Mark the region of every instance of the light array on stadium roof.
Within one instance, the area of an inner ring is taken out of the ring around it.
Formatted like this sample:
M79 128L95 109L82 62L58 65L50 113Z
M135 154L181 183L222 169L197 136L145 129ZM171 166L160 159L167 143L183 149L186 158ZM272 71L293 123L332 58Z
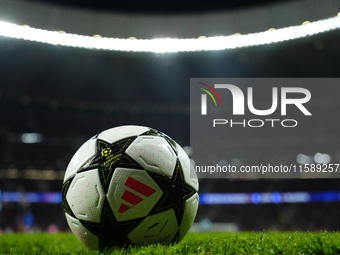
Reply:
M236 48L275 43L301 38L312 35L322 33L340 28L340 13L335 17L312 22L305 21L302 25L287 27L279 29L270 29L267 31L242 35L238 34L227 36L190 38L186 39L167 38L157 39L142 39L130 38L126 39L101 37L100 35L88 36L66 33L63 31L51 31L34 28L25 25L21 26L6 22L0 21L0 35L7 37L58 45L91 49L118 51L143 52L153 52L157 53L180 52L206 51L232 49Z

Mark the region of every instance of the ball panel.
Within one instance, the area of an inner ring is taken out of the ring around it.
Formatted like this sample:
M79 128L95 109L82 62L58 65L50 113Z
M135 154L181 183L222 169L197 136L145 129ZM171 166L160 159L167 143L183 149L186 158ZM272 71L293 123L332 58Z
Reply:
M181 241L187 233L189 230L195 218L197 211L199 203L199 196L196 192L196 194L189 198L185 203L185 207L183 217L181 224L179 228L179 232L178 241Z
M146 217L137 227L128 234L128 238L136 245L141 245L155 243L160 242L158 243L169 244L173 240L178 230L178 226L175 214L173 208L168 210L151 216Z
M98 139L101 139L106 141L110 143L113 143L119 140L123 139L127 137L137 136L149 130L150 130L150 128L141 126L125 125L127 126L122 126L109 129L104 131L98 135Z
M199 190L199 186L197 176L193 166L192 165L188 156L181 146L177 144L178 152L178 158L182 167L185 181L187 184L191 186L197 191Z
M131 145L127 148L126 153L130 156L142 166L145 170L150 171L171 177L174 171L176 163L177 157L174 151L170 146L168 142L162 137L156 136L139 136L133 141Z
M66 213L65 212L66 219L69 226L72 232L83 245L90 249L97 250L99 250L99 241L98 237L90 232L79 220L74 218Z
M165 134L159 131L154 129L150 129L150 130L142 134L143 135L147 135L158 136L162 137L168 142L175 152L177 155L177 145L175 141L171 138Z
M111 208L117 221L124 221L147 216L152 209L161 197L163 193L159 186L155 182L148 174L146 171L126 168L116 168L109 185L109 188L107 194L107 198Z
M67 167L64 178L64 182L77 172L85 162L94 156L96 147L96 139L90 139L82 145L74 155L71 160Z
M71 183L66 196L66 199L71 209L75 216L79 219L88 221L93 222L100 222L101 215L101 211L105 196L99 177L97 168L95 169L80 173L75 176Z

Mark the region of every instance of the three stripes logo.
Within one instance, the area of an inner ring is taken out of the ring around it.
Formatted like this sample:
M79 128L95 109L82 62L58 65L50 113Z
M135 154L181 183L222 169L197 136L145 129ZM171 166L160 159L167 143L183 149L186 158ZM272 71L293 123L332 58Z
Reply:
M150 196L156 192L156 190L137 180L131 177L128 177L127 182L126 180L125 186L129 188L146 197ZM145 199L133 193L126 189L122 196L122 199L128 203L134 206L138 204L144 200ZM131 208L130 206L125 204L126 203L122 203L118 211L119 213L123 213L127 211L127 210Z
M212 93L208 90L204 88L198 87L196 88L198 88L205 92L208 93L206 94L202 94L201 97L201 115L206 115L207 113L207 100L207 94L209 95L213 100L215 104L216 107L217 105L215 98ZM199 82L196 82L202 85L203 85L211 90L217 97L222 107L222 102L220 97L216 90L211 86L207 84Z

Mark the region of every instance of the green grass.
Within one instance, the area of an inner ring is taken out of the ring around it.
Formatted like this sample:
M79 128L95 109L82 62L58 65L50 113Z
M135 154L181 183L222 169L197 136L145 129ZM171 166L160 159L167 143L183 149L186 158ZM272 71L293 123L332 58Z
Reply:
M115 250L111 253L107 252L103 252L103 254L136 254L140 255L155 254L293 254L340 254L340 233L316 232L288 232L284 233L280 232L269 232L257 233L244 232L240 233L189 233L180 243L168 246L164 246L159 244L127 249L128 250ZM41 233L37 234L6 234L0 235L0 254L94 254L98 254L97 252L89 251L79 243L72 233L64 233L52 234Z

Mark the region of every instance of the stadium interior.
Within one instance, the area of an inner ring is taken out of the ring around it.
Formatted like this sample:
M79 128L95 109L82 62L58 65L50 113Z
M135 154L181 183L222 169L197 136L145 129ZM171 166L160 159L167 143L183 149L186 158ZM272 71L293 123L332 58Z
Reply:
M183 147L190 148L190 78L204 77L261 78L338 78L340 62L340 27L286 41L226 49L179 52L154 52L126 51L64 46L5 36L0 28L0 226L1 232L46 231L69 231L62 209L60 194L65 170L73 154L87 140L103 130L120 125L142 125L154 128L167 134ZM177 1L163 5L152 2L147 5L137 1L115 4L101 4L94 1L30 0L0 0L0 21L51 31L59 31L88 36L139 39L170 38L193 38L255 33L292 26L307 25L315 21L336 17L340 9L340 2L335 0L315 1L311 0L269 1L229 1L213 2L199 1L182 4ZM216 179L200 179L200 194L224 194L229 197L212 203L202 198L195 221L200 231L212 230L213 223L231 223L222 230L238 231L289 230L317 231L321 230L336 231L340 229L340 183L338 179L237 179L220 178ZM289 136L277 149L273 150L264 131L251 141L246 137L234 137L226 161L236 158L242 161L255 161L266 155L275 164L276 160L298 164L297 156L302 155L312 162L317 162L315 155L320 152L328 157L328 163L340 164L340 122L338 118L340 101L340 87L326 92L319 86L317 93L312 94L313 102L311 109L318 122L308 123L302 134L297 132L294 137ZM288 201L281 200L286 193L294 197ZM271 198L264 202L265 193Z

